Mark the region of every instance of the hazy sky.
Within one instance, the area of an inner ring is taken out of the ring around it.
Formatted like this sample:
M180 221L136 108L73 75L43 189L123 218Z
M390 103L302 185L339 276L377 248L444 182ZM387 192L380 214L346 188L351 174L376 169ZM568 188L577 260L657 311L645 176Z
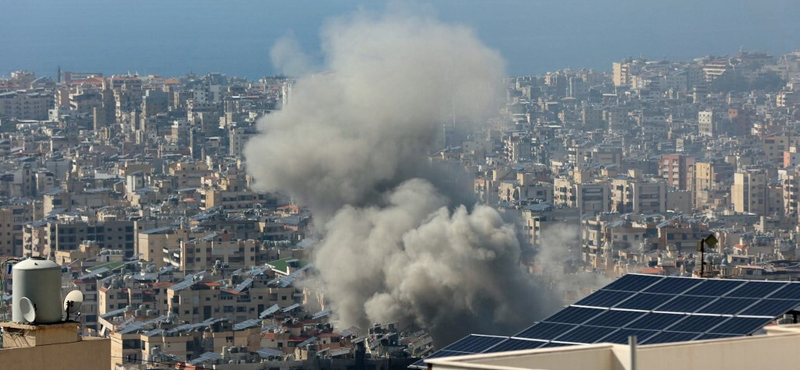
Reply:
M361 10L382 12L387 1L369 0L241 0L148 0L126 1L94 0L1 0L0 5L0 76L18 69L30 69L44 75L53 75L58 64L65 70L98 71L109 73L131 71L172 75L193 71L199 73L214 71L254 78L273 73L268 51L275 40L291 31L308 54L319 57L318 32L327 19ZM428 2L415 2L415 7L446 21L470 25L487 45L498 50L508 62L509 72L515 74L537 73L570 66L609 69L612 61L641 54L651 58L690 58L703 55L731 53L740 49L769 51L778 55L800 47L800 8L796 0L663 0L659 1L613 0L443 0Z

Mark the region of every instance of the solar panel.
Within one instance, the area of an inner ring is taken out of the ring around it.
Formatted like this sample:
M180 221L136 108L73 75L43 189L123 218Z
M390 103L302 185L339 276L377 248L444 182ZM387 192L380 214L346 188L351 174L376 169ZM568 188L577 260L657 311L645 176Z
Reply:
M696 340L703 340L718 339L725 338L738 337L738 335L722 334L706 333L695 339Z
M645 340L658 333L658 331L628 329L618 329L618 330L603 338L601 342L607 342L619 344L627 344L630 336L637 336L637 342L641 342Z
M617 308L647 310L652 310L673 298L673 295L646 293L639 293L615 306Z
M551 340L577 327L577 325L550 323L541 322L532 326L531 327L514 336L516 337L538 339Z
M756 298L762 298L767 296L781 288L783 288L786 283L770 282L759 282L751 281L746 283L724 296L729 297Z
M703 282L703 279L687 278L674 278L670 279L664 279L644 290L645 292L654 293L678 294L682 293Z
M710 304L696 311L699 313L722 314L736 314L758 301L757 299L747 298L727 298L723 297L718 299Z
M800 301L796 300L778 299L763 299L739 313L740 315L757 316L769 316L774 317L779 316L795 308L800 305Z
M235 291L240 292L247 288L252 284L254 280L251 278L247 278L236 286L234 289Z
M613 290L637 292L645 289L649 286L663 279L663 277L650 275L641 275L629 274L621 277L603 288L607 290Z
M796 299L800 300L800 284L787 284L781 289L769 296L769 298L780 299Z
M705 306L715 300L716 298L712 297L694 296L677 296L672 300L657 308L657 311L680 312L692 313Z
M624 344L634 334L642 344L649 344L733 337L752 334L782 315L800 306L800 283L702 279L629 274L544 320L527 328L512 338L473 335L446 347L429 358L480 353L486 353L604 342Z
M441 350L432 354L425 359L430 359L454 356L461 356L471 354L475 354L473 353L468 353L456 351L445 350Z
M510 338L492 347L482 353L490 353L510 351L521 350L534 349L539 348L548 343L544 341L525 340L519 339Z
M748 335L760 329L765 325L772 321L772 318L752 318L734 317L722 324L716 327L710 332L722 334L727 334Z
M726 280L707 280L702 283L694 287L683 294L692 295L709 296L718 297L723 295L728 292L733 290L745 283L744 281Z
M261 320L259 319L251 319L238 323L237 323L233 326L233 330L236 331L254 327L260 327L261 325Z
M576 303L576 305L583 306L606 307L611 307L632 296L635 293L629 292L625 292L604 290L600 290L588 296Z
M556 338L559 342L587 343L595 343L618 329L614 328L593 326L583 325L585 326L580 326Z
M700 335L698 333L670 332L665 331L657 334L643 341L642 340L642 344L653 344L674 342L687 341L691 340Z
M691 315L669 327L669 331L686 332L697 332L701 333L706 332L718 325L729 319L728 317L718 316Z
M277 312L280 308L278 305L279 304L274 304L274 305L265 310L260 313L259 318L263 319L264 318Z
M568 307L543 320L546 322L551 322L573 324L580 324L606 311L602 309L585 308L579 307Z
M477 335L470 335L455 342L443 348L443 350L471 353L480 353L505 340L506 337L483 336Z
M656 313L652 313L643 316L643 317L627 325L626 328L655 330L662 330L670 326L685 317L685 315L679 314Z
M619 328L645 315L647 313L636 311L621 311L611 310L587 322L586 325L601 326Z

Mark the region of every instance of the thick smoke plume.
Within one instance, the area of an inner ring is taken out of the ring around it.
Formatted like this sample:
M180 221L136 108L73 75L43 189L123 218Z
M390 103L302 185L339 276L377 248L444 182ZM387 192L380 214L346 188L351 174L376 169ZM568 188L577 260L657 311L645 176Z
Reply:
M312 67L308 57L303 52L294 34L295 33L289 32L278 40L273 46L270 51L270 58L274 67L279 71L289 76L296 76L301 75L310 71Z
M327 73L298 78L286 107L258 122L261 134L251 139L244 151L248 168L259 190L284 192L310 208L324 235L313 256L320 280L342 326L394 321L428 329L440 345L470 332L510 332L521 329L553 308L553 303L519 267L520 247L512 225L505 223L495 209L483 206L456 206L433 185L444 182L421 179L431 177L427 158L445 122L480 122L493 112L496 88L504 75L504 63L497 53L481 44L468 28L443 24L427 17L375 17L363 14L328 24L322 34Z
M576 268L580 263L580 254L579 250L580 242L580 229L577 225L561 223L542 229L539 238L538 247L535 251L536 266L541 266L542 277L548 280L553 290L564 296L581 297L587 293L601 288L613 280L604 275L583 273Z

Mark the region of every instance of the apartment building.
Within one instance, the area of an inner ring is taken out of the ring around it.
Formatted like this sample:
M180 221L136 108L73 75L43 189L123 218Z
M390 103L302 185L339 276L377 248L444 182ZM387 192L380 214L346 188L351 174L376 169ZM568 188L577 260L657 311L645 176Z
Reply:
M693 188L695 158L681 154L666 154L661 156L659 164L659 174L667 181L667 185L672 189L685 190L689 190Z
M612 212L625 213L647 214L654 213L662 213L666 211L666 202L667 186L665 182L650 178L646 179L639 177L628 177L624 178L616 178L612 180L611 185Z
M766 216L769 202L767 187L767 171L763 169L748 169L750 170L741 171L734 173L734 182L731 188L731 202L736 212L747 213L752 213L761 216Z
M47 120L49 115L49 111L54 105L54 94L41 90L20 90L16 91L4 92L0 93L0 117L7 118L14 118L22 120Z

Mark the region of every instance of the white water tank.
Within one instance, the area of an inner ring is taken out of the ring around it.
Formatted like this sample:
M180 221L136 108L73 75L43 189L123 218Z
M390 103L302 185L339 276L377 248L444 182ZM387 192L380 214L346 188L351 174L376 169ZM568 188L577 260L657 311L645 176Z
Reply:
M20 323L28 323L24 310L20 305L21 298L25 297L33 304L35 315L34 324L49 324L62 322L61 273L61 267L53 261L35 257L29 258L14 265L12 269L12 321Z

